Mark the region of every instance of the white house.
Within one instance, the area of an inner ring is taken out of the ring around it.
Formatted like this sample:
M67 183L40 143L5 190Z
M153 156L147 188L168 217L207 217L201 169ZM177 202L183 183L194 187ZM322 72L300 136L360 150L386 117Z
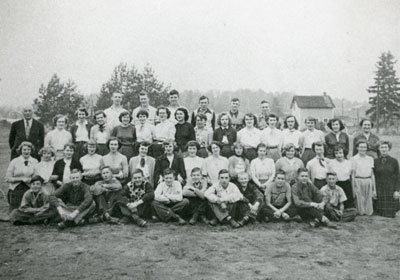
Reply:
M312 117L316 118L319 122L323 122L326 124L330 119L334 117L334 112L335 106L330 96L325 93L323 95L315 96L294 96L292 100L290 108L293 116L294 115L299 123L299 128L302 129L305 127L305 119L308 117Z

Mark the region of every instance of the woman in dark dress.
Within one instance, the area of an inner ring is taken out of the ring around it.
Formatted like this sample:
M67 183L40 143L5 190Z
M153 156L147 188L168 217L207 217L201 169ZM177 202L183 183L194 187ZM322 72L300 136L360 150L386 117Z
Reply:
M367 154L375 159L377 158L377 155L378 149L377 145L379 141L379 136L376 135L371 132L371 130L374 126L371 120L367 119L363 119L360 123L361 131L355 135L355 136L353 140L353 156L357 154L358 152L356 147L358 142L361 140L366 140L368 144L368 147Z
M339 145L343 148L343 150L345 158L347 158L350 143L348 134L342 131L346 128L345 127L343 123L340 119L336 118L334 118L329 121L327 125L331 131L331 132L326 135L325 138L325 142L327 146L326 157L330 159L334 159L335 157L335 153L334 151L336 146Z
M120 123L122 124L117 126L112 130L111 136L116 137L120 140L121 144L119 151L122 155L126 156L129 163L130 158L134 156L135 152L134 148L136 143L136 132L135 127L131 124L132 118L131 114L127 111L123 111L119 116Z
M184 108L178 108L175 112L175 119L177 120L177 124L175 126L176 130L175 137L175 141L178 148L180 154L182 154L187 151L186 150L186 145L189 141L193 140L197 140L196 139L195 131L192 125L188 122L189 116L188 111Z
M378 215L386 217L395 217L396 213L400 208L399 203L399 193L400 189L399 172L399 165L397 160L389 155L389 152L392 146L390 142L386 141L383 141L378 144L379 150L379 157L374 160L374 172L376 183L377 200L376 207L376 211Z
M217 123L219 127L214 132L213 136L213 140L222 143L221 155L228 158L234 154L232 150L233 145L236 141L237 137L237 133L235 129L233 127L232 129L232 124L231 119L227 113L221 113L218 117Z

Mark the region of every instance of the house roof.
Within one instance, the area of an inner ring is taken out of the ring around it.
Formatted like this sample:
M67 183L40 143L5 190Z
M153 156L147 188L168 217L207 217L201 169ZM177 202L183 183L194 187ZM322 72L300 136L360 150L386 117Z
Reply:
M293 97L291 105L291 109L296 101L298 107L303 109L307 108L318 109L330 109L335 108L335 106L330 96L326 94L322 95L316 96L300 96L298 95Z

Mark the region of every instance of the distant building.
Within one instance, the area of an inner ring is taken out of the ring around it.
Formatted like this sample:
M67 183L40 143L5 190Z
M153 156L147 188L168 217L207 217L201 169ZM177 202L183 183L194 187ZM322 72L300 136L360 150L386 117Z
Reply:
M300 129L303 129L305 126L305 119L310 116L316 118L320 122L326 124L330 119L334 117L334 112L335 106L330 96L325 93L323 95L313 96L303 96L295 95L292 100L290 108L291 108L291 113L295 116L299 123Z

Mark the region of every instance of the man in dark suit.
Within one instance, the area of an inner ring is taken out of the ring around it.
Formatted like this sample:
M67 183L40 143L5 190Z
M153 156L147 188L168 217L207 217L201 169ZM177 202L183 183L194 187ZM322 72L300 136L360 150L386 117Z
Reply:
M23 108L23 114L24 118L13 123L11 127L9 138L9 145L11 149L11 160L19 156L17 150L20 144L24 141L28 141L33 144L35 149L32 152L32 156L39 160L41 159L38 154L39 150L43 147L44 143L44 139L45 133L43 124L36 120L32 118L33 112L32 106L28 106Z

